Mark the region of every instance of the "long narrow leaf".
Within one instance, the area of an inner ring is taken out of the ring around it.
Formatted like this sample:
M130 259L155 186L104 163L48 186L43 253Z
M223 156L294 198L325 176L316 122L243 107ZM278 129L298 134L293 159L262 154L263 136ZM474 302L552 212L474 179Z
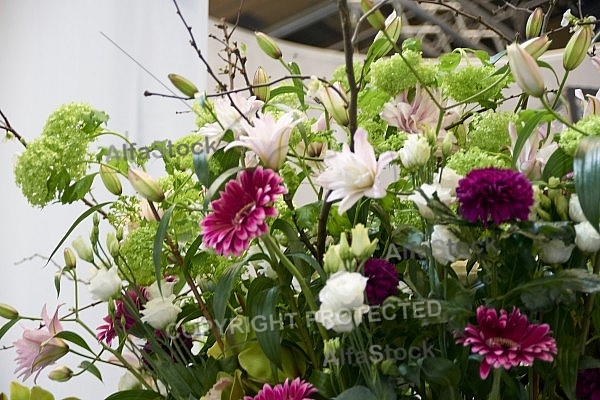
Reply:
M175 205L173 205L166 211L161 219L154 241L153 252L153 261L155 270L155 274L157 282L158 287L161 294L162 294L161 282L162 278L161 270L162 268L162 249L163 243L167 234L168 227Z
M235 282L245 264L245 261L236 263L228 267L226 271L221 276L216 286L215 291L213 305L215 315L214 316L217 323L222 324L224 320L228 302Z
M587 137L582 140L577 149L574 161L574 171L575 187L583 213L595 229L599 232L600 214L600 138L594 137Z
M546 111L542 111L530 112L530 110L527 110L527 116L521 115L520 122L522 119L526 120L525 125L521 126L517 126L518 137L513 150L513 163L515 163L519 156L526 142L536 127L543 121L549 117L551 117L550 113ZM531 112L534 114L530 116Z

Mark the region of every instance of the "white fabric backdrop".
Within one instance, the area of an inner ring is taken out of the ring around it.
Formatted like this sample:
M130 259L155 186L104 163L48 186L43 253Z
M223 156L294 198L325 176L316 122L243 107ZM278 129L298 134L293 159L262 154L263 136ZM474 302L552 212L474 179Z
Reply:
M0 0L0 106L16 129L30 141L39 135L47 116L62 103L85 101L110 115L109 129L127 133L138 145L149 144L154 140L179 137L193 129L193 117L189 114L175 114L186 109L185 105L175 100L142 97L143 90L167 92L163 87L104 37L102 31L164 83L168 84L167 74L173 72L184 75L200 85L205 81L204 69L188 42L187 32L179 20L171 1L117 0L66 0L49 2L34 0ZM37 253L47 256L78 215L85 210L85 206L66 207L51 205L41 210L31 208L15 186L13 177L14 155L22 150L18 142L0 140L0 302L13 305L24 315L39 316L43 304L47 302L49 313L60 303L72 304L72 285L65 283L60 299L56 298L52 278L56 268L38 259L15 265L16 261ZM50 381L45 377L49 369L41 374L37 384L52 391L58 399L73 395L85 399L102 399L115 390L120 372L105 375L105 385L89 374L63 384ZM208 0L180 0L180 5L201 46L206 50ZM11 349L0 351L0 392L8 390L10 382L14 380L15 352ZM103 306L84 314L95 330L107 310ZM19 326L0 341L0 345L9 345L21 335ZM77 370L75 360L65 357L59 362ZM82 224L81 235L89 235L90 222ZM22 325L33 328L36 323L25 321ZM24 384L33 387L33 377ZM54 258L62 264L62 254ZM81 266L83 275L87 274L87 267ZM106 233L101 232L101 241Z

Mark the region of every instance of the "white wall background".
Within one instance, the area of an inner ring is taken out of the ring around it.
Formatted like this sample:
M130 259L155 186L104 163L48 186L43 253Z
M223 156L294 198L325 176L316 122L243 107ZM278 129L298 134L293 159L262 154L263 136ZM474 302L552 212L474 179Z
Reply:
M175 114L186 109L185 105L175 100L142 97L143 91L167 92L164 88L103 36L103 32L164 83L169 83L166 77L169 72L179 73L201 84L205 78L204 68L189 45L187 33L177 16L172 1L116 0L101 1L85 0L40 1L36 0L0 0L0 107L17 130L30 141L39 135L48 115L61 104L76 101L84 101L110 114L109 129L127 133L138 143L150 144L154 139L166 139L180 137L194 128L192 114ZM18 142L1 140L0 149L0 302L13 305L24 315L39 316L43 304L47 303L50 313L60 303L68 303L61 311L73 305L71 286L65 282L60 299L56 298L53 283L54 267L38 259L15 265L17 261L37 253L47 256L78 215L85 210L85 206L77 204L69 207L51 205L41 210L31 208L16 187L12 173L15 154L23 150ZM114 391L121 372L105 373L105 385L89 374L63 384L50 381L45 377L49 369L41 373L37 384L52 391L58 399L73 395L85 399L102 399ZM180 5L201 45L206 47L208 0L179 0ZM0 351L0 392L8 390L10 382L14 380L15 352L11 349ZM104 306L84 314L94 330L107 312ZM0 341L0 345L9 345L21 335L21 329L17 326ZM77 365L71 357L59 361L75 370ZM89 235L90 222L82 224L79 233ZM26 321L23 325L32 328L36 325ZM54 258L62 263L62 253ZM32 377L25 384L33 386ZM82 266L83 274L87 273L87 267Z

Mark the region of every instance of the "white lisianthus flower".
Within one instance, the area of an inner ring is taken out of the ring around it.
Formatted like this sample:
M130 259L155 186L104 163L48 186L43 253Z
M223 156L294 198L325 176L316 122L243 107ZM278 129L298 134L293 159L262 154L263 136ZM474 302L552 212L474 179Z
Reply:
M431 149L427 140L424 136L413 135L409 135L399 153L402 164L407 169L417 168L425 165L431 156Z
M361 197L380 198L385 197L387 185L382 182L381 175L384 169L396 156L395 152L388 151L381 154L378 161L375 157L374 149L367 140L367 132L360 127L354 134L354 152L350 151L349 145L344 144L341 152L328 151L324 161L327 168L316 179L317 183L331 192L327 199L329 201L341 199L338 211L340 215L352 207Z
M368 312L369 308L364 302L364 293L368 278L356 272L340 271L331 276L327 281L325 286L319 294L321 305L315 316L315 320L321 324L327 329L332 329L337 333L353 331L354 327L360 324L362 319L362 315Z
M227 150L233 147L240 146L246 147L254 152L259 158L264 165L274 170L278 170L283 164L287 155L290 135L293 128L300 120L291 113L285 113L276 122L272 114L260 114L258 118L253 121L253 127L245 121L241 123L245 131L245 135L241 135L238 140L231 142L225 149Z
M572 220L579 223L588 221L584 214L579 201L577 194L572 194L569 203L569 215Z
M458 183L464 176L460 175L455 171L449 167L445 167L442 172L441 179L440 181L439 173L434 173L433 182L439 183L442 188L447 189L452 196L456 196L456 188L458 187Z
M142 389L142 385L138 380L130 371L126 371L119 380L118 385L118 390L121 391L138 389Z
M433 194L436 193L441 202L446 205L450 205L454 199L451 193L451 188L445 188L441 185L437 183L433 184L423 184L420 188L428 199L433 198ZM408 200L412 200L417 207L420 214L427 220L432 220L434 217L433 211L428 207L426 198L420 192L416 192L408 197Z
M89 286L89 290L93 298L98 300L107 301L109 298L120 290L122 285L122 281L118 274L118 269L114 267L107 269L103 266L100 270L92 269L93 276L90 280Z
M542 261L549 264L560 264L564 263L568 261L575 246L575 244L567 245L560 239L554 239L547 241L546 240L538 242L539 252L539 256Z
M470 254L468 245L460 240L447 226L441 225L435 225L431 237L431 249L433 257L441 264L446 265L460 259L467 259Z
M591 253L595 252L600 250L600 235L592 225L589 221L585 221L575 225L575 229L576 233L575 243L580 250L584 252Z
M169 282L165 280L162 280L160 290L157 282L152 283L147 289L147 296L148 300L156 299L162 297L167 297L173 294L173 290L176 283L176 281ZM160 294L162 289L162 295Z
M176 297L173 293L166 297L159 297L151 300L146 303L144 309L140 311L143 317L141 318L142 322L146 322L155 329L162 329L166 327L170 324L176 321L177 316L181 312L181 308L173 303Z

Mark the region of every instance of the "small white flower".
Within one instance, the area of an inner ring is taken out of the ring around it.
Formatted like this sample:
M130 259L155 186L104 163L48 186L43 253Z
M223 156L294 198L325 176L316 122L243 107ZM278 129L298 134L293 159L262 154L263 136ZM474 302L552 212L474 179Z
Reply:
M399 153L402 164L407 169L417 168L425 165L431 156L431 149L427 140L424 136L413 135L409 135L405 141L402 148Z
M93 262L94 258L92 248L85 241L82 236L78 236L72 243L72 246L75 250L78 256L83 260L89 262Z
M385 196L387 185L382 182L381 175L385 167L396 157L395 153L390 151L382 153L377 161L374 150L367 139L367 132L360 127L354 134L355 142L354 152L350 151L349 145L344 144L341 152L328 151L325 160L326 169L316 178L316 182L324 188L332 191L326 200L330 201L341 199L338 211L340 215L352 207L361 197L366 196L372 198L381 198Z
M600 235L595 229L587 220L576 225L575 226L576 236L575 243L579 249L583 251L583 252L592 253L600 250Z
M433 257L441 264L446 265L451 263L459 259L467 259L470 254L468 245L460 240L447 226L441 225L435 225L431 237L431 248Z
M199 134L209 137L221 135L227 130L232 130L236 139L243 133L244 128L241 124L242 121L245 121L244 117L252 119L254 114L263 106L264 102L257 100L255 96L250 97L246 99L238 93L232 93L228 96L225 96L214 101L214 109L218 122L206 125L200 129ZM231 100L235 106L232 105Z
M122 285L122 281L118 274L118 270L116 266L109 269L103 267L97 270L95 269L91 270L96 272L90 280L89 286L89 290L94 299L105 301L120 290Z
M569 9L567 9L563 14L563 16L560 24L562 28L563 27L567 27L570 24L572 20L576 19L572 14L571 10Z
M437 183L432 184L423 184L420 188L428 199L432 199L435 192L441 202L446 205L450 205L454 199L449 188L445 188L441 185ZM419 212L425 219L430 220L434 219L434 213L427 205L427 200L420 192L416 192L408 197L408 200L412 200L417 207Z
M575 246L575 243L567 246L561 239L553 239L548 241L541 241L538 243L539 249L539 255L541 260L546 263L551 264L559 264L564 263L568 261Z
M176 297L173 293L169 296L165 297L159 297L151 300L146 303L144 309L140 311L143 317L141 318L142 322L146 322L155 329L162 329L176 321L177 316L181 312L181 308L177 306L173 303Z
M368 305L364 304L364 293L368 279L359 273L353 272L342 271L334 274L328 279L324 287L319 294L319 298L321 303L319 310L315 315L315 320L323 325L326 329L332 329L337 333L353 331L354 327L360 324L362 320L362 315L369 311Z
M584 214L579 201L577 194L572 194L569 203L569 215L572 220L579 223L582 222L587 222L587 219Z

